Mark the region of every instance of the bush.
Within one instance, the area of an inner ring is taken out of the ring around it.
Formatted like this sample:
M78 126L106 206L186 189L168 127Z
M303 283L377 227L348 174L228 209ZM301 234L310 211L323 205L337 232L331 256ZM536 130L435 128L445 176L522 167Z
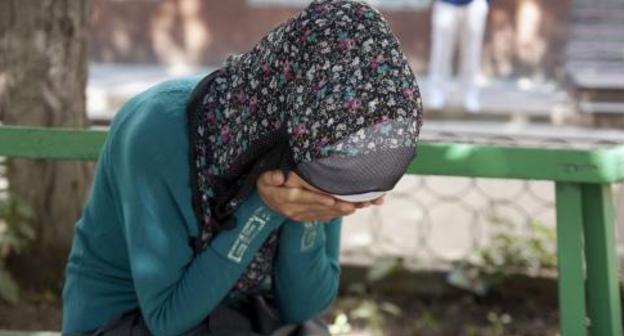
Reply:
M35 237L35 232L32 226L33 213L31 208L24 202L15 197L8 196L0 199L0 298L9 302L16 303L19 298L19 287L6 266L6 260L12 253L20 253L26 250Z
M448 282L456 286L483 296L489 289L511 275L516 274L524 274L534 276L552 274L557 267L556 246L556 233L554 228L537 221L529 222L531 235L522 234L514 230L516 226L512 221L493 212L489 217L495 232L489 244L481 248L466 260L459 261L454 264L454 269L449 273Z

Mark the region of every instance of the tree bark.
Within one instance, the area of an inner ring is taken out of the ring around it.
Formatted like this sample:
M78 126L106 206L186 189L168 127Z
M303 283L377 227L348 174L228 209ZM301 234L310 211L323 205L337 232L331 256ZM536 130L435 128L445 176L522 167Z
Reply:
M87 46L88 0L0 0L0 120L6 125L17 125L82 128L88 125L86 114L85 89L87 78ZM57 287L61 285L65 262L75 223L80 216L91 178L93 163L13 159L7 161L7 174L10 194L26 201L34 211L35 217L32 224L37 234L35 241L26 255L17 256L9 262L18 279L36 287Z

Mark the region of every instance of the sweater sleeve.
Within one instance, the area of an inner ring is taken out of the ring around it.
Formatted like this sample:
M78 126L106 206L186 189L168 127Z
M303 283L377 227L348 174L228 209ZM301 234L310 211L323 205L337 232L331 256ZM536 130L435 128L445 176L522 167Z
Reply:
M236 225L234 229L220 232L201 253L195 255L190 245L189 216L184 215L191 206L185 199L182 203L171 185L177 183L188 183L188 180L176 181L172 176L187 176L189 171L179 172L185 166L178 163L186 158L186 152L171 140L170 129L161 127L168 121L153 122L156 118L151 118L142 123L128 124L123 132L118 132L111 147L111 178L118 198L133 282L141 311L151 332L156 335L178 335L198 325L224 298L242 274L256 252L272 231L280 227L285 218L268 208L255 191L235 211ZM141 130L130 130L136 126Z
M339 285L340 268L338 259L340 239L341 219L337 218L327 223L316 222L306 223L287 221L281 229L279 250L276 265L275 280L275 290L277 305L283 320L287 322L300 322L317 316L330 306L336 296Z

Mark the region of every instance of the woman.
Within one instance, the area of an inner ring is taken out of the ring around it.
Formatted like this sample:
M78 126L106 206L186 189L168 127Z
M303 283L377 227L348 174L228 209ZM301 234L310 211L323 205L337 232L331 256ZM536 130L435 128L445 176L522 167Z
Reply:
M131 99L113 120L100 160L89 201L76 228L74 243L68 262L64 298L63 333L70 335L296 335L328 333L317 316L332 303L337 291L339 271L338 257L341 217L354 212L356 208L381 203L383 193L393 188L413 158L422 115L417 84L397 41L378 12L360 2L319 0L265 36L249 53L229 58L223 67L202 79L190 78L165 82Z

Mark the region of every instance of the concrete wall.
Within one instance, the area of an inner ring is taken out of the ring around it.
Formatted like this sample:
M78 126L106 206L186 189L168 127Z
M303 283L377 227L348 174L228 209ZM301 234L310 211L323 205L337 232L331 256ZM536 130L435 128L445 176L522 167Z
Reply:
M92 4L90 56L93 62L155 63L170 65L218 65L227 54L246 51L263 35L273 27L298 11L300 7L272 5L251 5L247 0L93 0ZM492 0L483 60L485 73L498 76L556 74L562 63L563 49L566 40L568 16L571 0L546 1L542 0ZM400 10L384 11L391 25L410 57L414 69L419 72L426 72L430 41L430 10L426 7Z

